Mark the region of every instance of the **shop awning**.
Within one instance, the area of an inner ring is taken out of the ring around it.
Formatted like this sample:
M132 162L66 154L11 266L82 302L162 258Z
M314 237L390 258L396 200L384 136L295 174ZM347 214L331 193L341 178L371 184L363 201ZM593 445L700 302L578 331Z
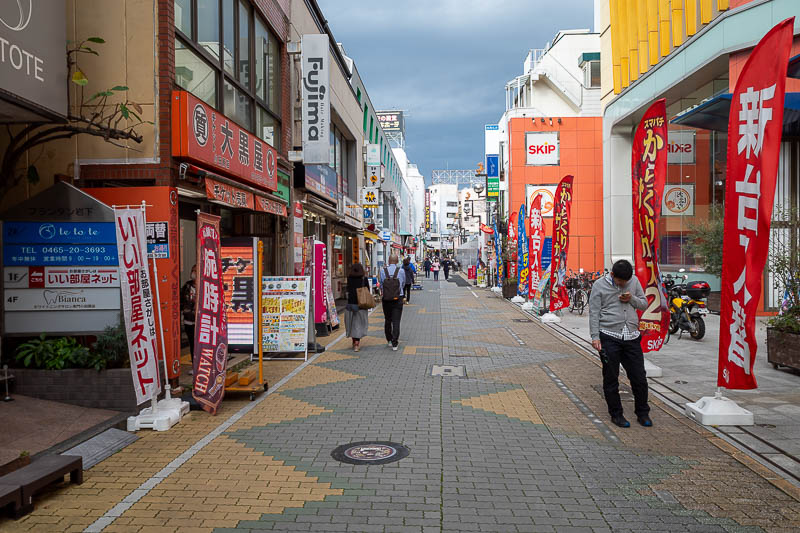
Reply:
M714 97L676 116L670 123L701 129L720 131L727 131L732 97L732 93L726 93ZM796 92L785 93L783 135L797 135L800 131L800 93Z
M800 79L800 54L790 58L788 65L787 74L788 77L793 78Z

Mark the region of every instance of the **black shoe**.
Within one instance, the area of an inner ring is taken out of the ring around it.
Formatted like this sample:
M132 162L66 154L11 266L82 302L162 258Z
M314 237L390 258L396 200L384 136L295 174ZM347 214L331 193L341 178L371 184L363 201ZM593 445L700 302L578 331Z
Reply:
M645 416L641 416L637 417L639 424L645 427L652 427L653 425L652 421L648 415L643 415Z
M616 425L623 428L627 428L631 426L628 420L622 415L618 415L616 416L612 416L612 422Z

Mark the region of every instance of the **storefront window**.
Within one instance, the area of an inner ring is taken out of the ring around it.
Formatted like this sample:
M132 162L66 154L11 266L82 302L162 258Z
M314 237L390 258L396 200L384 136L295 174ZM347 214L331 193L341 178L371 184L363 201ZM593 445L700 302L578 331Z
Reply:
M272 146L279 150L280 148L280 135L278 129L278 122L262 107L258 105L256 134Z
M250 21L250 10L248 4L240 0L239 5L239 24L238 28L239 38L239 45L237 50L238 54L238 67L237 71L240 82L245 86L250 87L250 63L249 59L250 43L249 35Z
M223 33L224 37L223 42L223 61L225 70L230 74L234 74L235 44L235 27L234 0L223 0L223 22L224 26Z
M193 36L192 29L192 0L174 0L174 15L176 28L178 29L188 36Z
M252 131L252 126L250 118L252 102L253 101L236 88L226 79L224 85L224 98L226 115L244 128Z
M182 88L192 93L211 106L216 106L216 97L217 79L215 70L198 55L184 45L180 40L176 39L175 44L175 69L176 83Z
M219 61L219 48L220 44L219 33L219 0L197 0L198 11L197 22L197 28L198 32L197 39L199 45L215 60Z

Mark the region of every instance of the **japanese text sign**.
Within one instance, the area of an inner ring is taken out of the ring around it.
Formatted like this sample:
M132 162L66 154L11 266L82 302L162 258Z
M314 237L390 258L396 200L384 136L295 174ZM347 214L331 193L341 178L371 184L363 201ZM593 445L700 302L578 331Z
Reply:
M271 352L307 352L307 333L309 314L309 298L311 282L311 278L307 276L296 276L292 277L262 277L262 342L264 351Z
M752 371L756 354L755 319L769 244L770 229L783 124L786 73L792 40L794 18L789 18L772 28L753 49L740 74L733 93L728 128L727 172L724 223L723 259L722 265L718 386L734 389L752 389L758 387Z
M520 208L517 229L518 233L517 242L518 250L517 252L518 258L517 262L518 266L518 286L517 295L527 297L529 292L530 282L529 278L528 261L529 248L526 235L526 211L525 204L522 204Z
M157 365L156 332L152 290L147 259L146 236L144 213L141 209L114 209L121 292L123 304L123 311L130 358L131 371L138 405L158 394L161 389Z
M561 181L556 189L554 227L553 232L551 274L550 312L567 307L569 303L569 298L566 286L566 267L569 244L569 222L573 192L573 175L567 175Z
M206 193L208 198L215 201L235 208L254 209L254 195L249 192L217 181L209 178L205 178Z
M195 323L194 378L192 395L208 413L215 414L223 398L227 361L227 316L225 307L220 245L219 225L220 217L200 212L197 219L197 264L198 273Z
M238 126L235 122L185 91L174 91L172 112L173 120L172 128L173 132L172 144L173 156L190 160L204 165L236 179L257 187L273 191L277 190L277 151L266 142Z
M545 232L541 206L542 196L538 193L535 198L531 201L528 215L529 241L529 274L530 280L528 298L533 299L537 288L542 277L542 253L545 236Z
M644 291L649 306L643 311L638 311L639 316L640 342L644 352L660 350L666 336L670 321L667 297L663 290L661 275L658 262L658 247L659 239L657 233L667 169L668 139L665 100L660 98L646 111L635 132L632 153L632 187L635 272Z
M255 302L255 283L257 279L255 269L254 259L257 255L253 238L235 238L225 240L221 249L221 263L224 292L224 300L227 314L228 336L229 346L236 346L253 347L255 340L255 327L256 327L254 306Z
M330 65L329 54L330 42L328 34L303 34L301 43L302 47L301 67L302 75L302 137L303 159L305 164L328 164L330 160L330 80Z

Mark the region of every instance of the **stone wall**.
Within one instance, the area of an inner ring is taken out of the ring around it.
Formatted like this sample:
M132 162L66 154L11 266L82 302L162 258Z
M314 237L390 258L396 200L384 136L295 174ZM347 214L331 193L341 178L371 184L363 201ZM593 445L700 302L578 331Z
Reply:
M130 369L123 368L98 371L91 369L43 370L25 369L14 369L9 371L15 376L11 388L14 393L32 397L86 407L131 412L137 411L136 399Z

